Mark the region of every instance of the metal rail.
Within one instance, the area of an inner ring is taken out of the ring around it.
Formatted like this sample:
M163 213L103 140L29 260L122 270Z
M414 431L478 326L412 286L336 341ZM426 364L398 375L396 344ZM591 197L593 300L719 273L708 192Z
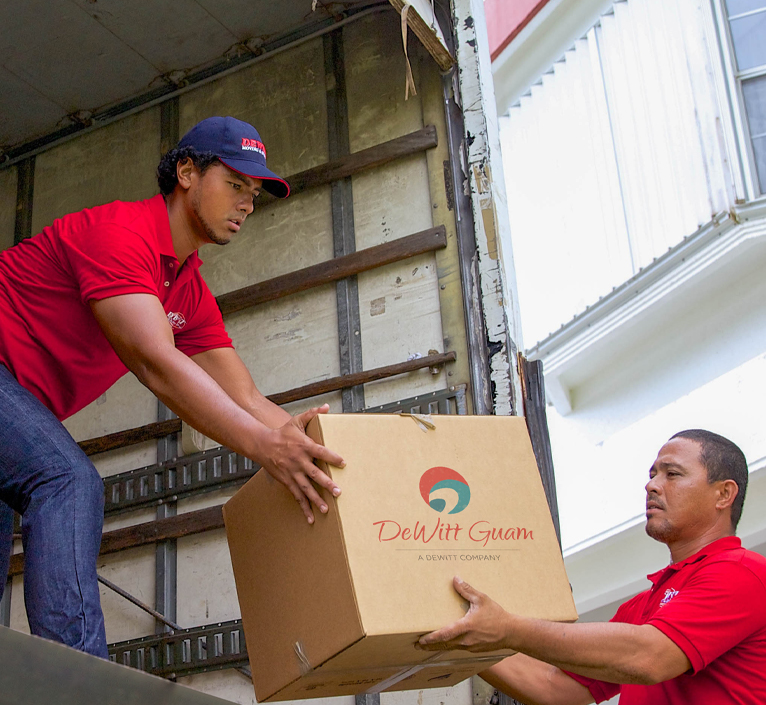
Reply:
M105 492L105 517L154 505L160 505L166 502L242 483L254 475L260 467L252 461L225 447L221 447L187 456L173 458L168 461L104 478Z
M225 622L178 630L173 632L120 642L109 645L109 660L166 678L173 678L233 667L241 668L249 666L244 633L241 620Z

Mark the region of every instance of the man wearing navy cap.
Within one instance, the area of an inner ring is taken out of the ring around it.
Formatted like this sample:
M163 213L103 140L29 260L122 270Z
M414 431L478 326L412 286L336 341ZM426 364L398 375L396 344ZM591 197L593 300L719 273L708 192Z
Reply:
M312 504L322 512L328 511L313 482L338 496L340 489L312 463L316 458L342 466L341 456L311 441L303 432L310 418L327 411L326 405L293 417L261 395L227 335L215 300L199 273L198 247L210 243L225 245L240 230L262 188L280 199L289 196L289 185L266 167L266 149L253 126L227 116L200 121L162 160L157 170L161 194L145 201L112 203L65 216L37 235L0 254L0 595L5 584L11 547L13 509L21 514L25 561L25 601L31 632L105 658L107 651L96 571L103 521L103 483L94 467L60 422L99 397L128 370L187 423L218 442L255 461L289 489L312 524Z

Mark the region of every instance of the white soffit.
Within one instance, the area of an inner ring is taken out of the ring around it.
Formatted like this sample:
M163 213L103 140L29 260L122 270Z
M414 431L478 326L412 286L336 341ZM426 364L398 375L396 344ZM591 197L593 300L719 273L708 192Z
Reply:
M684 299L697 294L700 287L709 286L713 275L724 281L735 281L744 266L752 265L756 258L766 256L766 198L719 215L623 284L528 351L527 358L543 360L548 396L561 414L572 411L570 390L597 373L602 366L619 357L637 340L650 334L656 328L659 315L671 318L676 305Z
M584 35L613 4L615 0L550 0L492 63L498 115L504 115L513 103L531 87L574 43Z

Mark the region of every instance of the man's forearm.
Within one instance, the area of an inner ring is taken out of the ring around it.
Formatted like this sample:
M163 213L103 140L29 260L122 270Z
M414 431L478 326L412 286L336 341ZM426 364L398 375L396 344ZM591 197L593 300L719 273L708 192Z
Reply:
M504 646L555 666L562 669L600 680L615 683L633 683L652 684L681 674L687 666L676 664L677 659L662 659L658 651L658 635L661 642L667 641L677 650L670 640L653 627L646 625L639 626L620 623L591 623L569 624L530 619L509 614L505 625L506 635Z
M205 370L178 350L167 350L159 359L149 364L139 364L132 370L143 384L181 418L203 434L241 454L260 462L264 460L263 451L270 424L264 424L233 400ZM282 423L288 421L290 416L284 412L286 418Z
M522 654L516 654L491 667L479 675L493 687L527 705L586 705L593 702L593 698L587 689L556 667Z
M233 400L250 414L270 428L279 428L290 420L291 415L269 400L259 392L246 366L234 349L230 348L217 348L192 356L193 361L205 370Z

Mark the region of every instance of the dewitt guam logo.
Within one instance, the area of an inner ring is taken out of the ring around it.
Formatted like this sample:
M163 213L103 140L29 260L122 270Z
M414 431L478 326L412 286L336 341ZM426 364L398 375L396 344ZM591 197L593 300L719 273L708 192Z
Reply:
M420 479L419 487L421 495L426 503L437 512L442 513L447 507L447 500L441 496L431 497L435 493L443 494L439 490L451 490L446 494L454 496L455 502L448 514L456 514L463 511L468 505L470 500L470 488L466 480L458 472L446 467L433 467L426 471Z
M167 317L170 324L174 329L179 330L185 327L186 323L186 320L183 314L178 312L168 312Z

